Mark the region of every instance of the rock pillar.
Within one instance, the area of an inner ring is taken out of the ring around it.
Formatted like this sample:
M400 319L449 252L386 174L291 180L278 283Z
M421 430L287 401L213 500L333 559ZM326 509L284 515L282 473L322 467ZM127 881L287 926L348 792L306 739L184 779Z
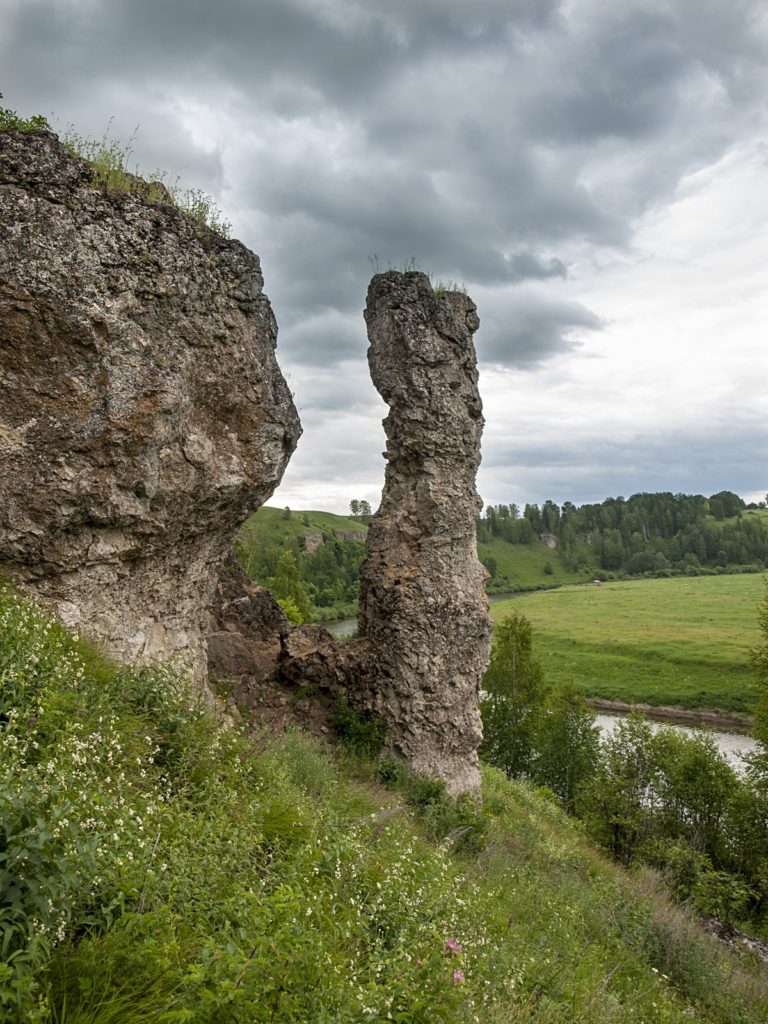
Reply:
M484 588L485 571L477 558L475 518L481 506L475 487L483 422L473 337L479 323L474 303L462 292L435 293L426 274L390 272L374 276L369 287L365 316L370 344L368 359L373 382L391 410L385 420L387 468L381 504L369 527L367 557L361 570L360 629L372 679L365 700L387 723L389 750L419 772L444 779L449 794L478 791L479 782L477 749L482 736L477 697L490 652L491 624Z

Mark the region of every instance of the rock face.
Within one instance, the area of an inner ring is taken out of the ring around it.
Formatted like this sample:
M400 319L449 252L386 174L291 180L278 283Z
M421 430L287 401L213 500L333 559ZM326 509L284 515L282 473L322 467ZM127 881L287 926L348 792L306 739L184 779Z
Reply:
M483 584L485 572L477 558L475 520L481 504L475 489L483 421L472 337L479 324L475 306L463 292L434 293L426 274L387 272L371 279L365 315L370 343L368 358L372 380L391 410L385 420L387 469L381 505L369 525L367 558L361 570L360 631L367 654L366 684L358 698L387 722L389 748L419 772L444 779L449 793L473 792L479 788L477 748L482 736L478 707L479 687L490 653L491 625Z
M283 637L292 629L289 620L271 593L248 578L235 560L234 555L230 554L221 569L213 600L207 637L208 671L215 678L235 680L245 677L266 681L274 675L282 652Z
M258 259L240 243L220 237L163 202L132 192L108 192L95 186L89 165L71 156L51 133L20 134L0 135L0 567L52 604L63 619L125 658L140 659L189 650L198 679L204 678L207 613L222 562L241 523L271 495L301 434L297 414L275 358L276 324L263 285Z

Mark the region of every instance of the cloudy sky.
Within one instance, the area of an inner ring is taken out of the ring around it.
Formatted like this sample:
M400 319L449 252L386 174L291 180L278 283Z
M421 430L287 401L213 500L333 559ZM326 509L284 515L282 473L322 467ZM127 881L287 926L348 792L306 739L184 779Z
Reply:
M486 424L478 489L486 502L590 501L649 489L709 493L726 488L757 500L768 490L768 116L768 4L763 0L208 0L0 0L0 90L11 107L100 138L109 123L114 137L133 140L134 159L146 173L161 168L214 196L240 238L259 254L280 329L278 356L301 414L305 434L272 504L344 511L353 496L377 503L383 476L383 405L369 382L362 308L375 257L384 266L414 259L435 277L464 283L478 306L482 325L476 337Z

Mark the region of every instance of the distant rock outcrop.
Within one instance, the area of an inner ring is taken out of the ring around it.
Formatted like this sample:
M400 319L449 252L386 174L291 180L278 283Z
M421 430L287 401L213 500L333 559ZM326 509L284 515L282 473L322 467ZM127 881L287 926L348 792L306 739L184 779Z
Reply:
M241 523L273 493L300 434L298 416L275 358L276 324L262 282L258 258L240 243L222 238L163 201L153 202L139 191L109 191L95 187L91 167L70 154L51 133L0 133L0 383L0 567L52 604L66 624L78 627L120 656L138 660L190 651L197 679L205 677L205 633L218 571Z
M435 293L425 274L388 272L371 279L365 315L370 343L368 357L372 380L391 410L385 420L387 469L381 504L368 527L368 554L361 570L360 632L368 664L368 683L356 698L387 723L389 749L420 772L443 779L450 793L471 792L480 788L477 751L482 735L478 706L479 690L490 652L491 624L483 583L485 572L477 557L475 522L481 504L475 489L483 421L472 336L479 325L475 304L462 292Z

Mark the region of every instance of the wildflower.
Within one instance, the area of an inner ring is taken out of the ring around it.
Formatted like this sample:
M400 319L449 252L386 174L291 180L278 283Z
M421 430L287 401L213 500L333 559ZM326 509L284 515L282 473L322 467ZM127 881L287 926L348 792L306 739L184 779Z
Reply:
M449 938L445 944L445 950L447 955L452 956L458 956L463 950L463 945L454 938Z
M465 979L464 971L459 970L454 971L452 976L454 984L461 984Z

